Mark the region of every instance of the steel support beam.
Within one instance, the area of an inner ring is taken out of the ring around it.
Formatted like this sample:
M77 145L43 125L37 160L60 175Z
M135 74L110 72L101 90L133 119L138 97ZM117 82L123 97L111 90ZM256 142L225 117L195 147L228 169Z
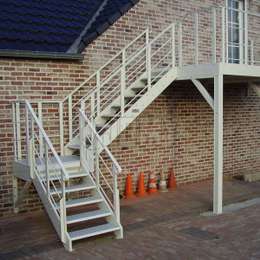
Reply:
M191 80L201 94L213 110L214 110L214 101L213 99L206 89L199 80L193 79Z
M213 199L213 214L222 214L223 194L223 75L219 74L214 77L214 176Z

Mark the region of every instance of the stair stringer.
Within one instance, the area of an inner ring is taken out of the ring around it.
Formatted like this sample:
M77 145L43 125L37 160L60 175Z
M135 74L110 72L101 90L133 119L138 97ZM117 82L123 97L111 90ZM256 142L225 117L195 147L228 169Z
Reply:
M177 76L178 69L175 67L170 70L154 85L124 114L124 117L120 117L114 124L110 126L110 128L103 133L101 137L104 144L107 146L113 142L129 125L131 123L158 97L169 85L173 83ZM101 146L99 152L103 152Z
M61 233L61 224L58 216L55 209L51 203L46 195L45 190L42 184L39 180L37 176L37 174L33 179L33 183L41 200L46 211L51 221L53 226L57 233L61 241L62 241L64 245L65 247L68 251L72 251L72 243L68 233L66 231L65 236L65 241L63 241L61 240L63 240Z

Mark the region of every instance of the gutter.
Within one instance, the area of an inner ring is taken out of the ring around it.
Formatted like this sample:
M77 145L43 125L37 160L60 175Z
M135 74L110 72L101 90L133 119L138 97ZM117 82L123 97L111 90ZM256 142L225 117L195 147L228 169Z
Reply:
M20 58L39 59L44 59L63 60L79 60L77 61L83 60L84 56L82 54L72 53L66 53L52 52L48 52L28 51L8 50L0 50L0 57L13 58Z

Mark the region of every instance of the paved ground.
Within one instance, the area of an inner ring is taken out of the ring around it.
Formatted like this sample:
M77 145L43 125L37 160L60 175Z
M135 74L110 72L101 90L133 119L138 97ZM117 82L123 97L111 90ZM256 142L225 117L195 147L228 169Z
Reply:
M192 259L260 259L260 205L253 206L219 216L211 217L200 216L200 213L211 210L211 182L204 182L180 187L175 191L129 202L123 202L122 209L122 219L125 230L125 238L121 240L115 240L110 237L88 240L84 240L75 244L73 253L68 253L64 250L45 214L41 212L27 215L19 215L13 218L0 220L0 259L76 259L177 259L185 260ZM254 198L260 197L260 183L246 183L239 181L229 181L224 183L224 202L228 204Z

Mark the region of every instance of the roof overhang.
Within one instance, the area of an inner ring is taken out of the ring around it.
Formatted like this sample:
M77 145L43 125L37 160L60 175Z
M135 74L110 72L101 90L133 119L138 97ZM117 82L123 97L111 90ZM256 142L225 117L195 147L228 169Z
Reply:
M69 53L49 52L44 52L28 51L8 50L0 50L0 57L13 58L19 58L38 59L43 59L62 60L83 60L84 56L85 55L74 53Z

